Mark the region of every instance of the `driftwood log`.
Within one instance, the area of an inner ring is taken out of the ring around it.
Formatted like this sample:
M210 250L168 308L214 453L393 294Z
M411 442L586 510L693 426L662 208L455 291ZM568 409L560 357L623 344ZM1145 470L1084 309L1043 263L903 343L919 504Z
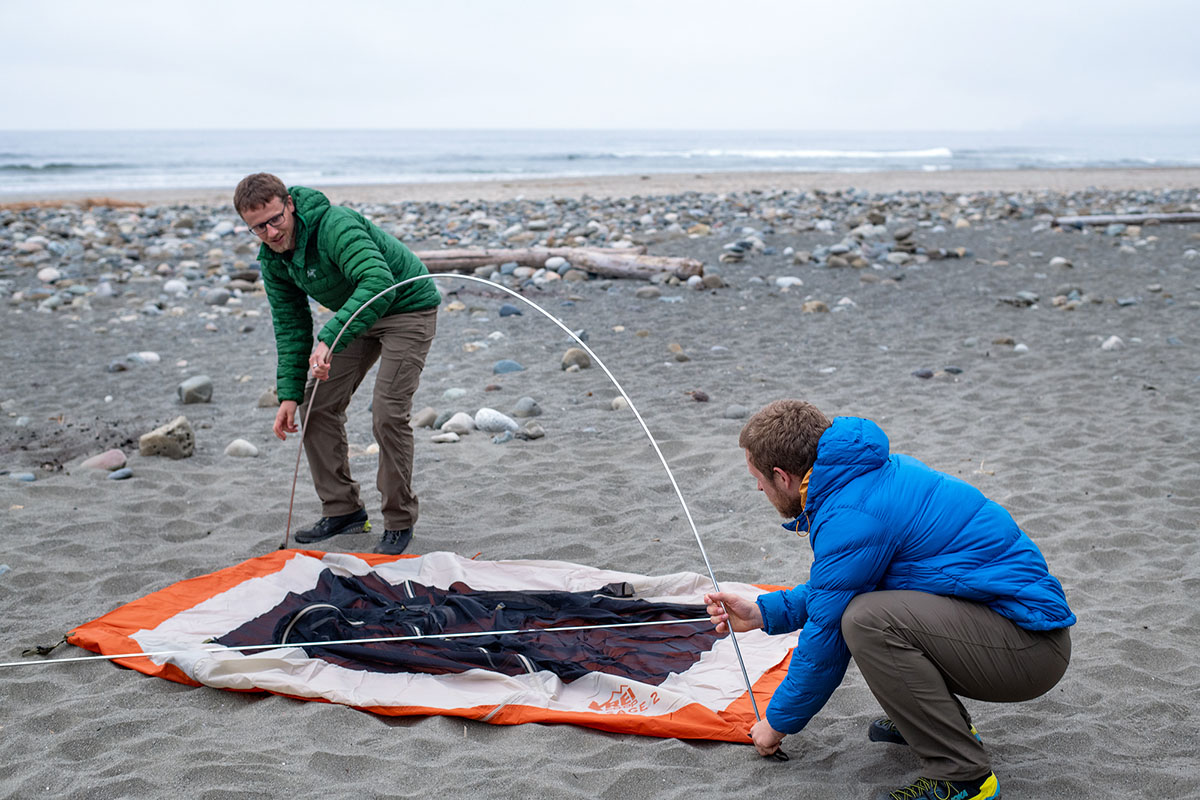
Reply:
M493 249L453 249L416 251L415 255L433 272L471 271L483 266L508 262L515 262L522 266L542 268L548 259L556 256L564 258L574 267L606 277L648 279L657 274L668 273L684 280L694 275L703 275L703 263L695 259L648 255L635 249L562 247L558 248Z
M1200 222L1200 213L1164 213L1158 214L1150 213L1128 214L1068 216L1054 217L1053 224L1060 226L1070 226L1124 224L1171 223L1191 223Z

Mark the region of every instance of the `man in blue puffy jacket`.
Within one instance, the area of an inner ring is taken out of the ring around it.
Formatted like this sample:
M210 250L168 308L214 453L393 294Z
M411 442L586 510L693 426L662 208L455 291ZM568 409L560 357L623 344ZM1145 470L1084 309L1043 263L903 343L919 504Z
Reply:
M751 418L738 439L758 487L789 522L783 527L809 536L814 555L808 582L789 590L763 594L754 603L723 592L708 595L709 613L719 632L764 629L769 635L801 630L786 676L750 733L760 755L775 753L786 733L799 732L825 703L842 680L851 656L887 715L869 726L870 739L909 745L921 762L922 778L887 795L893 798L979 800L1001 797L997 779L960 696L994 703L1035 699L1056 685L1066 670L1070 654L1069 627L1076 622L1058 580L1050 574L1041 552L1004 509L968 484L904 455L890 455L886 434L870 420L846 417L829 420L809 402L786 400L771 403Z

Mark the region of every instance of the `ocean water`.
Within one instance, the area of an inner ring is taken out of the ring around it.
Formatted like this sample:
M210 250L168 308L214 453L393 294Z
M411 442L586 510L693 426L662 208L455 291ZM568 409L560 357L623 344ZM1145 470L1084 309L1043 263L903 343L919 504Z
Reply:
M0 195L64 191L98 192L129 189L232 188L243 175L258 171L274 172L289 183L330 185L511 179L518 178L736 171L838 171L842 172L1093 167L1200 166L1200 129L1068 132L935 132L504 131L320 130L244 131L0 131Z

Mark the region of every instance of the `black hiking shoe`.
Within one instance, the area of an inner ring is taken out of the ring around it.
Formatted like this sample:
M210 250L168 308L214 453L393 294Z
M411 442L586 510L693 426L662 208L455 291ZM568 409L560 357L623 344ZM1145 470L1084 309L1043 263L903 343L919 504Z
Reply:
M871 722L868 729L868 737L870 741L892 743L902 745L909 745L890 718L879 718ZM972 723L969 730L975 738L982 743L981 735Z
M993 773L989 772L986 776L975 781L950 781L938 780L922 777L910 785L896 789L881 797L880 800L1000 800L1001 796L998 781Z
M413 534L413 528L409 527L401 530L385 530L380 543L374 549L374 553L393 555L398 555L403 553L411 541Z
M315 524L308 528L296 531L294 539L299 543L305 544L321 541L345 533L359 533L368 531L370 526L365 508L342 516L323 517Z

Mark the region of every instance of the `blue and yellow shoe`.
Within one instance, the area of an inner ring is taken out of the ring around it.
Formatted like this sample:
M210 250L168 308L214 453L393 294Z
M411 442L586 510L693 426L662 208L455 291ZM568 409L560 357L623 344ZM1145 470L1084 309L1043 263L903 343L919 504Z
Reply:
M998 781L993 773L989 772L986 776L976 781L969 782L936 780L922 777L912 784L892 791L879 800L1000 800L1001 796Z
M908 744L891 719L887 718L879 718L871 722L868 729L868 737L870 741L892 743L902 745ZM970 733L982 744L982 738L973 723L970 727Z

